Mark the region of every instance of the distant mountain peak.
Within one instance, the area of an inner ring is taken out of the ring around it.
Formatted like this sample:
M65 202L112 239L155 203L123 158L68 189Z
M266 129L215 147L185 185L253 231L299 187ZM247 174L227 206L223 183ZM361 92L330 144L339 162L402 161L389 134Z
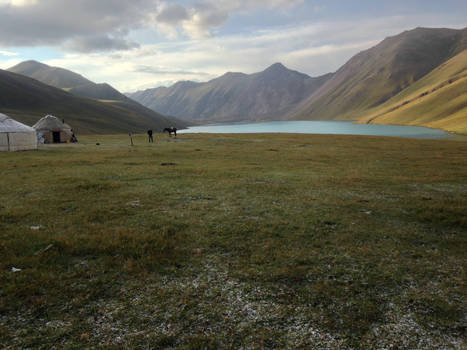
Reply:
M177 85L177 86L189 84L190 85L196 84L196 82L189 80L180 80L182 81L178 81L173 85Z
M49 68L49 66L43 63L39 62L35 60L29 60L21 62L8 70L15 72L20 71L24 71L28 72L37 70L43 68Z
M272 71L276 72L281 71L288 71L288 67L287 69L282 63L278 62L273 64L264 71Z
M45 64L35 60L27 60L22 62L21 62L17 65L22 65L20 64L27 65L32 65L32 64L44 66Z
M213 81L232 81L245 78L247 75L243 73L239 72L234 72L228 71L230 72L227 72L221 76L212 80Z
M42 82L49 85L59 88L72 88L81 85L88 84L92 84L92 82L81 75L63 68L50 66L40 62L32 60L28 60L20 63L15 66L8 69L11 72L24 75Z
M264 77L278 79L282 79L289 76L300 76L302 80L303 79L310 78L308 75L288 68L281 63L279 62L273 64L264 70L263 72L257 73L258 74Z
M239 72L234 72L228 71L230 72L227 72L223 75L226 76L245 76L246 74Z

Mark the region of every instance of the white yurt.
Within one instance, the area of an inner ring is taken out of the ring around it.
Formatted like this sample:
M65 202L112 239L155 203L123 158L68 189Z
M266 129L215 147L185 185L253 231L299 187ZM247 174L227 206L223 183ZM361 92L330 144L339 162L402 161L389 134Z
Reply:
M5 115L0 113L0 151L12 151L33 150L37 149L37 135L35 129L19 122Z
M73 133L71 127L63 121L52 115L47 115L39 120L33 127L37 132L40 143L63 143L72 142L73 137Z

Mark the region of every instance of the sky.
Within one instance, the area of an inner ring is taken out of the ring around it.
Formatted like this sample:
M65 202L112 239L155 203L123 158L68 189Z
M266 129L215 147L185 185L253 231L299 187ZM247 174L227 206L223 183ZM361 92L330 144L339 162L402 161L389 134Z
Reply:
M97 83L107 82L122 92L130 92L160 86L169 86L180 80L207 81L230 71L249 73L258 72L279 61L290 69L316 76L335 71L354 55L375 45L383 39L417 27L443 27L460 29L467 27L467 0L199 0L0 0L0 69L6 69L24 60L34 60L72 70Z

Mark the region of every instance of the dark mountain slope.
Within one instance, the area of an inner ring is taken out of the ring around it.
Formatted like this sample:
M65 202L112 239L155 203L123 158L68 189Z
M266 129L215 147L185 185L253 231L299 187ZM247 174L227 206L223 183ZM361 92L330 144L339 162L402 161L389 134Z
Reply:
M97 84L72 71L57 67L52 67L36 61L26 61L8 69L8 71L26 76L37 80L45 84L58 88L63 89L77 96L91 98L95 99L128 101L128 98L108 84Z
M145 132L149 127L158 130L168 126L184 127L185 123L169 118L164 117L142 106L122 101L115 101L111 103L107 103L75 96L63 90L42 83L36 80L11 72L0 70L0 112L7 114L29 125L33 124L40 118L47 114L52 114L60 118L64 118L75 130L78 134L97 133Z
M95 83L85 85L81 85L67 89L66 90L74 95L89 98L105 100L117 100L129 102L132 101L110 85L106 83L97 84Z

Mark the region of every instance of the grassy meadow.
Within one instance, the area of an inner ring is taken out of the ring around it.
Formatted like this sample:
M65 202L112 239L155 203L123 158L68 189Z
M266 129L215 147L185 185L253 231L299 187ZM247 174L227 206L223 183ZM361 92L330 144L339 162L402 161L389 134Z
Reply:
M0 349L32 348L182 349L465 349L467 202L467 142L354 136L254 134L244 135L181 135L176 139L156 134L156 143L148 144L144 135L136 135L133 148L126 135L81 137L78 145L45 146L36 152L0 153Z

